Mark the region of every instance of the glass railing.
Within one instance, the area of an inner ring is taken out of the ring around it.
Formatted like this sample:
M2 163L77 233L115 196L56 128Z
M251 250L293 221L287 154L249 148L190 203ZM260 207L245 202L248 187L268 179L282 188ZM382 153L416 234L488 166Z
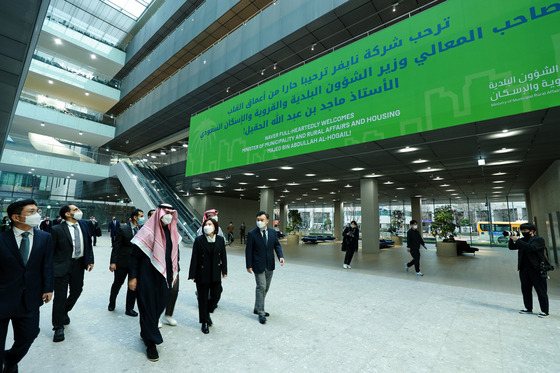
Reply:
M130 160L121 158L121 162L124 161L130 171L140 186L156 206L162 203L169 203L177 210L179 218L179 230L182 236L192 243L196 237L197 230L201 225L202 218L189 203L180 199L173 189L155 168L139 159Z
M51 21L61 25L65 27L81 34L106 45L119 49L116 43L112 43L100 37L94 35L74 26L67 21L63 20L57 18L51 14L46 16L46 22Z
M71 103L66 102L57 98L49 96L27 89L23 89L19 99L21 101L35 105L48 109L55 110L62 113L83 119L92 121L103 124L109 125L113 127L115 126L115 118L111 116ZM56 101L56 105L52 103ZM39 98L44 96L44 99Z

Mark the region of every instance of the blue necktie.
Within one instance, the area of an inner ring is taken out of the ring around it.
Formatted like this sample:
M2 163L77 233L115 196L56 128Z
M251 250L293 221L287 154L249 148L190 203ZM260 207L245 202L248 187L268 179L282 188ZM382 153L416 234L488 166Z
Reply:
M26 265L28 260L30 248L30 244L29 239L28 237L30 233L28 232L24 232L21 234L22 238L20 246L20 253L22 257L24 264L25 265Z

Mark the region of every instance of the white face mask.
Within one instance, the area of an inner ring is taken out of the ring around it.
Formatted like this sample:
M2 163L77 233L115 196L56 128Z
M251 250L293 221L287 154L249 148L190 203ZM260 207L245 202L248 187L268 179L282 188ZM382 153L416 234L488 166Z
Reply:
M211 219L215 221L218 222L218 216L216 215L210 218Z
M258 228L263 229L265 226L266 228L266 223L263 221L257 221L256 224Z
M81 211L79 211L73 214L73 218L76 220L81 220L83 216L83 212Z
M413 229L417 229L418 226L416 225L412 225L412 226Z
M213 233L215 228L213 227L215 226L210 226L206 225L205 227L204 225L204 233L208 235L212 234Z
M162 223L166 224L166 225L170 224L173 218L171 214L168 214L164 215L161 219Z
M41 216L37 213L34 214L29 216L25 216L25 224L32 227L38 226L41 220Z
M351 225L352 228L356 228L357 226L354 224Z

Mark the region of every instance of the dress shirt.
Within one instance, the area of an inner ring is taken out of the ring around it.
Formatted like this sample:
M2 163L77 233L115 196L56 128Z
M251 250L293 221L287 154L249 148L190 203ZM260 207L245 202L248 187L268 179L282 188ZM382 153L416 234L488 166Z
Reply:
M22 233L27 232L18 228L14 226L13 225L12 229L14 233L18 249L20 248L22 239ZM35 230L31 229L28 231L29 233L28 237L29 241L29 255L31 254L33 243L34 231Z
M78 222L74 223L72 223L67 220L64 221L68 224L68 227L72 240L73 249L72 256L73 259L77 259L82 257L84 256L85 244L83 238L83 234L81 230L81 227ZM81 244L81 250L80 255L76 256L75 253L75 240L76 242L74 224L77 224L78 226L79 237L77 238L80 240Z

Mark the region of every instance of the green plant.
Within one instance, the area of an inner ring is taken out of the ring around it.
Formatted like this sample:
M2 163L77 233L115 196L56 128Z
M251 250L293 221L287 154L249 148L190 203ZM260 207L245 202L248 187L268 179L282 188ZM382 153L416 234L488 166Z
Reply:
M471 224L470 220L466 218L462 218L460 222L460 226L466 227L464 226L470 226Z
M449 205L439 207L434 210L434 217L433 221L431 225L431 230L435 237L442 237L444 242L448 241L452 241L451 236L457 227L454 221L454 214L457 212Z
M330 230L331 228L332 222L331 220L327 218L324 222L323 225L324 229L326 230Z
M290 230L287 229L287 232L291 232L289 233L294 234L300 229L302 223L302 219L301 215L298 210L289 210L288 217L288 219L290 223Z
M390 231L395 236L398 231L400 231L402 226L403 226L405 218L404 214L402 210L393 210L392 212L392 216L391 227L387 230Z

